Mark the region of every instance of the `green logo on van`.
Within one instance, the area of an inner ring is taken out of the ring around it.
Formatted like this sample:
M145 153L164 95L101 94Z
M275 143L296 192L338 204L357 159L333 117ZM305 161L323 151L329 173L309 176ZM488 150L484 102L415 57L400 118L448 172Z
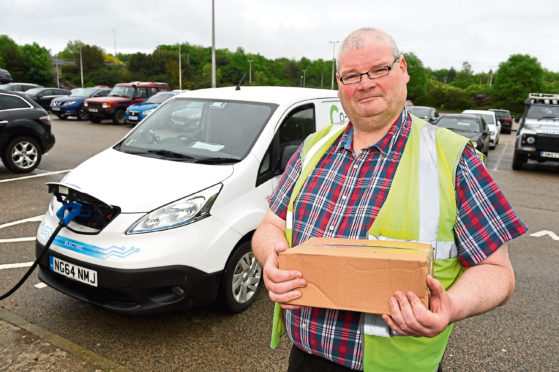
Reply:
M330 108L330 118L331 124L336 124L345 123L348 119L345 113L339 109L337 105L333 104Z
M333 124L337 122L334 118L334 113L338 113L339 111L338 107L336 105L332 105L330 109L330 116L331 124Z

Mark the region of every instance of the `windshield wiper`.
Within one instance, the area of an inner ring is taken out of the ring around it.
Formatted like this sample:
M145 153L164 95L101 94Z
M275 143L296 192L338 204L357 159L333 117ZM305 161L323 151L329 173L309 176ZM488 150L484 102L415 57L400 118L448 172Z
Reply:
M194 157L184 154L168 150L164 150L160 149L161 150L147 150L147 153L178 159L195 159Z
M194 163L209 164L219 164L232 163L236 163L240 161L240 159L225 157L210 157L206 158L197 159Z

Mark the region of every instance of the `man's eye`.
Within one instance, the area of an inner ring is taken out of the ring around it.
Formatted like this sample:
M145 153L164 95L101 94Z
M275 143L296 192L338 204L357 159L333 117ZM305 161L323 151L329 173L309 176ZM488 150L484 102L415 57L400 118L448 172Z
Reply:
M348 74L350 75L346 75L342 78L345 80L352 80L360 78L358 74Z

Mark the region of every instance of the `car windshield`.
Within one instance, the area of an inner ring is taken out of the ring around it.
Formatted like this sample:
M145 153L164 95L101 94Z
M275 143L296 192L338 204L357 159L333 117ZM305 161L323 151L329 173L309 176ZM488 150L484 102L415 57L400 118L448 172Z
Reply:
M165 101L173 96L173 94L165 93L157 93L146 100L145 103L158 104L165 102Z
M42 88L32 88L24 92L25 94L29 95L33 95L38 93L44 89Z
M148 117L114 148L124 152L175 160L217 164L218 163L233 163L242 159L246 156L277 106L272 104L266 104L251 102L183 99L174 100L162 106Z
M9 90L10 85L8 84L0 84L0 90Z
M419 117L428 117L429 115L429 108L426 108L414 106L415 107L409 107L408 110L410 113L415 115Z
M454 130L458 130L471 132L475 132L480 131L479 123L473 118L469 118L459 117L461 118L453 117L442 117L437 124L440 127L446 128Z
M70 96L73 97L88 97L92 94L98 89L96 88L77 88L72 90Z
M134 87L130 86L114 86L109 94L109 96L120 97L124 97L133 98L134 94Z
M535 119L539 120L546 119L559 119L559 106L545 105L534 105L530 106L525 116L530 119Z

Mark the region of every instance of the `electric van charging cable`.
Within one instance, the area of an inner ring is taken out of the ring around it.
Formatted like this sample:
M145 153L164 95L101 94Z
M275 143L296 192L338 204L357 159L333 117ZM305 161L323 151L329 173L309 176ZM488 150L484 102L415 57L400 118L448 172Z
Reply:
M73 219L79 216L87 218L92 216L91 208L87 207L76 201L72 201L62 205L56 213L56 215L60 221L48 240L43 249L38 255L36 259L28 270L16 285L4 294L0 296L0 301L8 297L16 291L26 280L31 274L40 261L41 261L52 243L62 228L67 226Z

